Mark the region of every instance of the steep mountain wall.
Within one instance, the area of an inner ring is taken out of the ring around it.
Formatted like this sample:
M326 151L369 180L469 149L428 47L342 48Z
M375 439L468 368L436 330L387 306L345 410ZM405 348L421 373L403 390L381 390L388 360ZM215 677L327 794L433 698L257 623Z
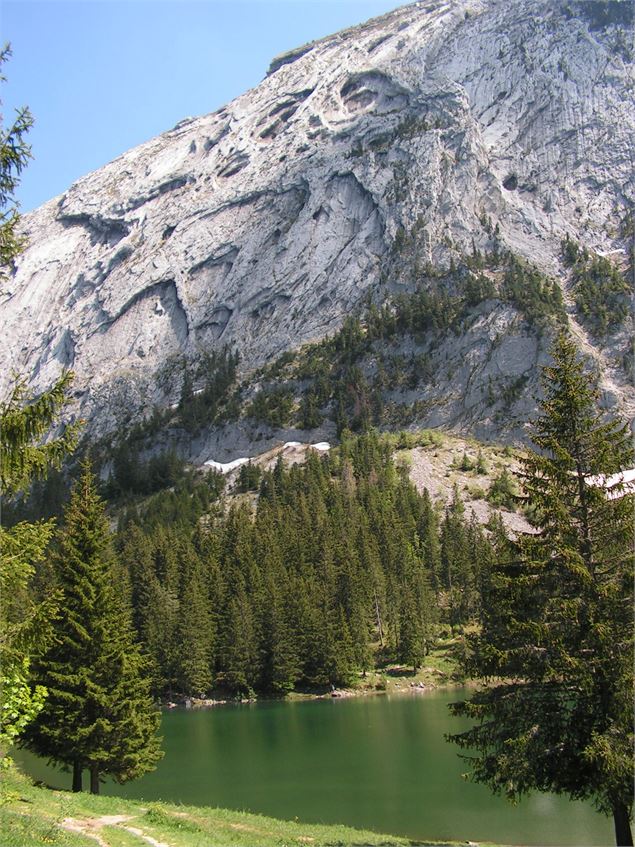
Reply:
M179 397L179 362L228 345L241 351L243 369L258 365L288 349L332 332L367 292L400 291L430 267L445 268L473 250L491 250L494 227L497 248L510 250L559 280L567 297L567 277L560 260L560 241L565 235L625 266L628 246L622 221L633 200L633 137L632 4L616 2L494 0L416 3L275 59L262 83L213 114L185 121L79 181L23 220L30 245L18 260L15 275L0 295L3 394L13 371L27 374L34 390L45 389L64 367L77 372L72 413L89 419L92 433L101 434ZM489 418L482 392L471 402L469 396L491 373L514 379L526 375L515 413L520 418L534 405L536 365L544 359L545 338L509 305L484 305L464 336L442 339L435 352L446 371L429 398L438 401L429 422L493 433L503 425ZM603 372L607 403L632 413L632 393L625 374L615 367L628 339L627 325L598 342L574 322L574 329ZM455 392L456 402L442 406L447 391Z

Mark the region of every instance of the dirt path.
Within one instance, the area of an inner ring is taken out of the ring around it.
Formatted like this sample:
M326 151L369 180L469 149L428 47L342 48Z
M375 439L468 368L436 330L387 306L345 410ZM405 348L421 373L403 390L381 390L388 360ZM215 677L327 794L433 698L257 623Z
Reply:
M154 847L172 847L165 842L161 842L155 839L151 836L146 834L140 829L138 827L126 826L121 827L134 835L141 838Z
M66 830L84 835L94 840L102 847L111 847L100 834L100 830L105 826L119 826L145 841L153 847L173 847L165 842L161 842L143 832L143 830L137 827L123 825L133 817L129 815L105 815L97 818L78 819L69 817L62 820L61 827Z

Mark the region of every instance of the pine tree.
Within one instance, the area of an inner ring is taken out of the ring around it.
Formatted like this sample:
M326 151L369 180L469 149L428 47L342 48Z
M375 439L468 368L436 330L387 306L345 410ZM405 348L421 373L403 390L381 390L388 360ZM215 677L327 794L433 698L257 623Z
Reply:
M617 845L633 845L629 821L633 798L633 561L632 538L633 497L625 489L619 472L633 465L633 452L626 427L615 421L603 422L597 407L598 392L577 356L573 341L562 334L553 347L553 365L544 370L545 396L540 417L534 422L532 437L537 449L524 460L523 483L536 534L521 537L510 557L495 562L488 582L482 632L472 640L467 672L492 680L493 684L456 706L454 712L479 720L475 728L452 737L461 746L479 750L479 756L472 760L473 778L514 799L531 790L554 791L578 799L592 799L600 811L614 817Z
M397 656L400 661L412 666L414 674L420 666L425 654L424 647L424 642L421 624L417 614L416 605L413 594L406 588L402 597L401 606L399 612L399 639L397 647Z
M12 267L14 258L21 252L24 246L24 238L17 234L17 229L20 218L18 204L13 195L20 181L20 175L31 156L31 151L25 137L33 124L33 119L28 108L18 109L12 124L7 127L0 126L0 282L4 281ZM11 47L7 44L0 52L0 69L11 55ZM7 80L0 70L0 82Z
M153 768L161 755L155 734L160 718L149 697L149 684L144 674L143 660L133 640L130 616L114 565L108 523L103 503L96 492L95 481L89 466L85 463L80 479L74 488L66 512L55 561L58 585L61 591L61 613L53 625L55 640L33 664L36 680L47 687L49 693L43 709L25 734L26 744L35 752L73 768L73 790L82 790L82 770L88 767L91 777L91 793L99 793L99 775L109 774L122 783Z
M56 598L52 594L37 606L32 600L31 595L35 565L43 560L53 529L51 521L32 524L22 523L10 530L0 529L0 741L3 767L12 762L5 752L43 706L46 691L42 686L32 687L30 671L31 653L45 645L50 630L49 623L55 612ZM28 489L33 480L45 478L51 465L57 467L74 445L79 427L67 427L61 436L42 444L42 437L52 426L64 402L73 374L67 373L62 375L51 389L34 399L27 396L25 380L18 380L8 400L0 404L0 496L6 498ZM32 154L25 137L33 123L29 109L19 109L12 124L4 126L0 115L0 284L10 275L15 258L23 249L25 241L17 232L20 216L14 195L21 173ZM12 53L8 44L0 52L0 69ZM0 70L0 83L6 79Z
M399 616L399 640L397 646L398 659L412 666L415 674L428 651L432 619L432 611L428 575L420 558L420 546L416 538L417 546L407 544L403 556L403 570Z
M465 518L465 510L457 488L455 485L452 501L446 509L445 517L441 529L441 560L442 578L446 593L448 609L448 619L452 628L468 621L474 606L474 579Z
M441 553L438 516L427 489L424 489L421 496L420 515L417 528L417 533L420 540L422 554L429 576L431 587L437 593L441 582Z
M179 651L177 663L178 669L178 678L177 682L179 689L188 695L202 695L211 687L212 681L211 663L213 652L213 626L209 602L201 565L197 563L189 575L182 594L179 620L177 628Z
M171 697L174 690L178 687L180 647L178 629L181 616L180 596L181 582L181 570L178 556L179 548L179 538L176 530L170 526L167 530L162 528L153 536L153 550L154 570L149 579L148 587L150 592L149 602L144 610L145 624L141 631L142 639L148 650L155 658L155 666L160 670L160 689Z
M37 567L44 559L54 528L54 521L40 521L35 523L22 522L9 529L0 528L0 694L0 741L4 764L10 763L5 750L19 738L24 729L43 706L46 691L41 685L33 687L31 677L31 653L43 649L51 635L50 623L56 613L58 599L53 591L47 590L47 596L38 604L33 601L33 585ZM54 423L65 400L73 374L67 373L48 391L36 398L29 398L23 382L18 381L9 399L0 405L0 494L9 497L27 488L32 480L45 478L50 467L59 466L63 458L72 448L76 439L77 427L66 427L62 435L42 445L41 438Z
M176 593L166 588L160 581L156 573L155 560L157 539L152 539L135 524L130 524L120 536L121 560L128 573L131 585L133 625L146 660L153 693L159 696L170 690L170 684L174 685L174 658L177 648L176 627L179 605Z

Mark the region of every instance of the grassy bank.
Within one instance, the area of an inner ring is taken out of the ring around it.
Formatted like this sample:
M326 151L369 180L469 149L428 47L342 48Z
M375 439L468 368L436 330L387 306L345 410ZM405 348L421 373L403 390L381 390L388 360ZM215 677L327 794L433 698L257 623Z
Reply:
M458 658L463 649L464 638L462 634L452 635L444 634L436 635L435 644L416 671L399 663L387 663L365 673L358 672L356 676L347 687L341 687L335 691L328 685L313 687L298 688L285 695L282 699L297 701L345 696L364 696L378 694L401 694L435 690L440 688L455 687L474 683L467 680L460 669ZM235 702L240 699L227 690L215 689L205 699L187 697L195 708ZM186 699L185 695L173 695L171 699L182 705ZM259 700L272 699L267 693L255 697ZM379 649L379 645L374 645L374 649ZM163 706L170 701L165 700Z
M281 821L263 816L227 810L152 802L147 803L83 793L77 794L35 786L26 776L12 768L2 774L2 791L0 803L0 843L5 847L37 847L47 845L62 847L146 847L225 847L232 844L247 847L281 847L286 844L316 847L361 847L365 845L391 845L437 844L441 842L417 842L337 825L330 826Z

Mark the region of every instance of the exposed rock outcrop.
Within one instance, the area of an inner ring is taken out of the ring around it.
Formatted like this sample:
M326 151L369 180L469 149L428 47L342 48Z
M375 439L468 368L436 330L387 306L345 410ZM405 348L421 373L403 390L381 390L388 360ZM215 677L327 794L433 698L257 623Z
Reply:
M173 403L179 384L164 377L169 364L227 345L239 349L245 369L334 329L368 290L382 284L394 290L408 282L394 244L400 232L410 234L414 262L447 267L451 259L491 243L486 220L498 226L500 243L563 281L559 242L566 233L590 248L627 261L619 224L633 197L632 13L631 3L560 0L424 0L276 58L263 82L212 115L187 120L73 184L68 191L23 219L30 246L18 259L16 273L0 296L3 330L0 345L4 394L12 371L27 374L35 390L46 388L64 367L76 370L74 413L90 419L93 434L106 432L153 407ZM493 433L502 423L489 419L484 395L488 374L526 375L519 410L532 408L536 366L544 357L543 341L511 310L495 305L482 313L460 338L448 338L436 354L448 364L436 398L449 408L433 404L427 421ZM632 411L627 379L613 368L628 333L623 329L603 351L592 341L590 349L604 373L608 402Z

